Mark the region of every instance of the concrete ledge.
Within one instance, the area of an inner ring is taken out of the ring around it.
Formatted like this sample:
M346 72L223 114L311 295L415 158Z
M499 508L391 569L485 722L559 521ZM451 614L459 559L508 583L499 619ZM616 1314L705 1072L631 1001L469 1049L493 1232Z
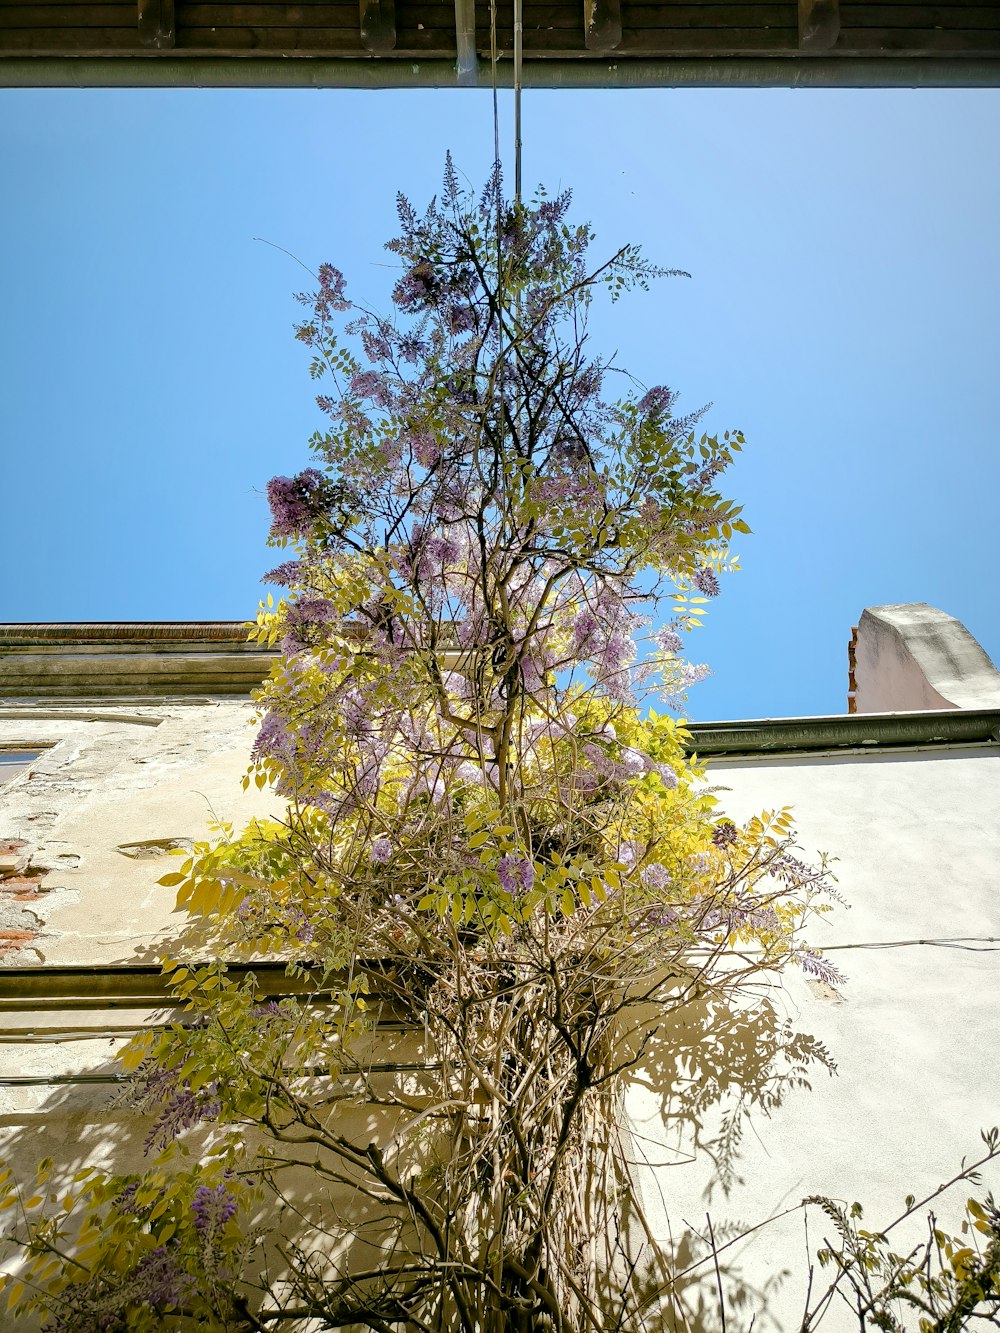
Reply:
M690 736L685 749L702 757L794 753L856 749L951 747L970 744L1000 743L1000 706L993 708L837 715L822 717L691 723L686 725Z
M105 699L246 696L266 677L276 654L248 641L246 622L170 622L112 623L0 624L0 699Z

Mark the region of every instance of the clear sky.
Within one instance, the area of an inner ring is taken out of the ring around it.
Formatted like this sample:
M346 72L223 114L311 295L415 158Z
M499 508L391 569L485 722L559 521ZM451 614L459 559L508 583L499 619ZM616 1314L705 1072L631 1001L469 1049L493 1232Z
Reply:
M527 92L524 104L524 183L574 187L576 216L593 221L600 250L637 240L652 259L693 273L623 301L594 325L596 340L644 380L679 388L689 409L712 401L708 429L743 428L749 448L728 483L755 532L738 546L743 562L690 648L715 674L691 693L691 715L702 719L844 712L849 631L865 605L925 600L958 617L1000 660L1000 601L996 574L1000 333L1000 91L585 90ZM0 621L248 618L256 607L259 574L275 562L266 547L265 480L308 463L307 437L320 423L303 349L290 335L306 273L263 237L314 267L328 259L346 271L352 293L381 302L392 278L381 243L392 233L396 190L423 204L437 188L445 149L477 184L493 155L490 97L477 91L0 91L0 438L3 521L0 525Z

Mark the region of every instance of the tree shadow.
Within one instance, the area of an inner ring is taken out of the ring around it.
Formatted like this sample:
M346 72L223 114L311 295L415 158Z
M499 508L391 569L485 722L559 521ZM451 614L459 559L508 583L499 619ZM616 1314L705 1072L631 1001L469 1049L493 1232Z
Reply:
M606 1237L604 1295L623 1333L731 1333L731 1326L772 1325L771 1301L785 1274L774 1271L762 1286L754 1286L740 1271L732 1240L748 1229L725 1217L703 1224L687 1220L679 1234L663 1226L650 1205L657 1192L670 1196L670 1172L677 1163L699 1158L712 1164L703 1202L706 1210L739 1181L741 1135L749 1113L772 1114L791 1091L808 1089L812 1072L833 1067L824 1046L781 1016L771 994L742 1006L707 988L659 1010L637 1009L622 1040L622 1057L635 1056L622 1125L622 1162L632 1187L619 1189L611 1236ZM24 1189L32 1193L35 1167L42 1158L53 1159L44 1192L54 1207L65 1195L78 1171L93 1165L117 1174L142 1172L151 1162L145 1150L154 1116L137 1110L129 1085L116 1077L113 1043L97 1038L53 1047L28 1046L21 1069L53 1082L6 1087L7 1107L0 1116L0 1154ZM270 1195L249 1224L269 1234L257 1258L260 1274L280 1285L292 1264L307 1257L317 1284L333 1284L358 1272L377 1274L393 1256L423 1248L406 1208L375 1188L366 1168L338 1165L337 1179L317 1171L318 1149L289 1147ZM408 1068L406 1090L411 1107L422 1094L434 1098L433 1079L421 1087L419 1034L373 1034L365 1096L349 1094L327 1106L341 1136L362 1148L391 1138L399 1112L387 1107L401 1078L390 1069L394 1061ZM184 1139L194 1161L208 1143L204 1132L191 1130ZM431 1183L439 1141L417 1166Z
M815 1073L834 1073L834 1064L824 1044L780 1014L776 994L764 994L755 1002L737 1001L706 988L681 1003L639 1022L627 1038L637 1056L623 1112L628 1129L628 1167L632 1176L638 1214L634 1233L649 1257L636 1293L646 1312L643 1327L673 1333L731 1333L733 1327L782 1327L773 1304L792 1273L780 1262L760 1281L753 1281L740 1269L739 1241L761 1225L727 1216L728 1196L744 1181L740 1173L741 1144L754 1114L773 1115L789 1095L810 1091ZM678 1196L685 1199L684 1213L696 1200L675 1188L676 1172L696 1165L704 1181L698 1213L676 1226L671 1216Z

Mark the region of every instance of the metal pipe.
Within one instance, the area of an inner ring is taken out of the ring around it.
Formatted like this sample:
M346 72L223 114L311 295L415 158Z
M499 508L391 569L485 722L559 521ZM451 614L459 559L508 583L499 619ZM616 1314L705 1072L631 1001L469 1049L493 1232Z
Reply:
M514 122L515 203L520 204L522 189L521 95L522 68L523 52L523 0L514 0L513 53Z
M456 68L458 86L467 87L476 87L479 81L476 38L475 0L455 0L456 42L457 57Z

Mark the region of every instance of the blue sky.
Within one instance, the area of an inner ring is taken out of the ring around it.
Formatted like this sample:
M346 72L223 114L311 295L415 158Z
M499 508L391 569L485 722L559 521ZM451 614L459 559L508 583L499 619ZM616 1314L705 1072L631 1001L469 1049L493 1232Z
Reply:
M996 579L1000 317L1000 91L737 90L529 91L524 102L524 182L573 186L576 216L593 221L600 250L637 240L655 261L693 273L623 301L593 325L596 341L646 381L671 384L690 408L712 401L708 429L742 428L749 446L729 482L755 532L738 545L745 569L729 580L691 649L715 674L691 693L694 718L756 717L844 711L848 633L865 605L925 600L961 618L996 660L1000 657L1000 601ZM381 243L392 233L396 189L423 203L436 190L445 151L478 183L493 153L489 94L472 91L3 90L0 94L0 351L4 370L0 417L4 522L0 527L0 620L245 618L254 612L267 549L266 478L306 465L308 435L319 424L303 350L290 334L305 273L261 236L315 266L328 259L346 271L352 293L381 301L392 277Z

